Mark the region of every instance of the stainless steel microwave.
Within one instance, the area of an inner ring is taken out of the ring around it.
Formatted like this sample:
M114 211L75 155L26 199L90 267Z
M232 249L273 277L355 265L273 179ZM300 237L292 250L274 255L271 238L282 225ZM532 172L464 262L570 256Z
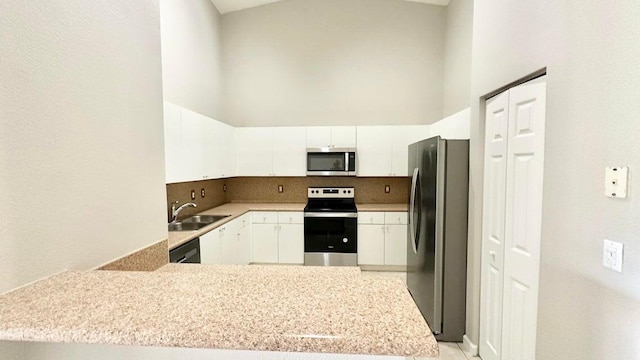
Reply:
M352 148L307 148L307 169L306 174L309 176L356 176L356 151Z

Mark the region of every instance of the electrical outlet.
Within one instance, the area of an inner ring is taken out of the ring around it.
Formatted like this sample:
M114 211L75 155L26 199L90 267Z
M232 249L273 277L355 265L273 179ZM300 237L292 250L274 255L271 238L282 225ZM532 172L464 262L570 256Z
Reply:
M604 241L603 254L603 267L622 273L623 249L623 244L605 239Z
M202 198L205 198L205 190L203 187L200 192Z
M284 191L284 186L282 185L278 185L278 193L283 193Z
M196 199L196 195L195 190L191 190L191 200L195 200Z
M227 186L225 183L223 186L223 192L226 192L227 190Z
M609 197L618 198L627 198L628 176L628 167L607 167L605 171L605 195Z
M385 193L390 193L390 185L385 185Z

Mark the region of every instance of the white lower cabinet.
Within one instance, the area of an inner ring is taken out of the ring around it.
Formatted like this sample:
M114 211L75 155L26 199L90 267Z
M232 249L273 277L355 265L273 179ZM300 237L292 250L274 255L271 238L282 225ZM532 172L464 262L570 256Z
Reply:
M243 265L248 264L251 260L251 251L250 224L248 215L244 215L200 236L201 264L238 264Z
M360 212L358 215L358 265L367 265L382 266L387 265L402 266L406 266L407 262L407 214L404 212Z
M300 264L304 263L304 247L303 212L251 212L252 224L252 237L253 258L252 262L257 263L267 263Z

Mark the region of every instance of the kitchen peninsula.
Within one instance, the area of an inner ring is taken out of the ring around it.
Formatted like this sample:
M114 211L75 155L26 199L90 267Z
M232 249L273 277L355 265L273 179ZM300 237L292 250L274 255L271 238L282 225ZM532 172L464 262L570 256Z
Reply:
M402 282L396 279L374 279L361 276L358 268L282 266L218 266L170 264L155 272L81 271L62 273L0 296L0 340L34 342L126 345L132 347L163 347L172 352L178 348L244 351L378 355L393 357L437 356L438 350L434 337Z

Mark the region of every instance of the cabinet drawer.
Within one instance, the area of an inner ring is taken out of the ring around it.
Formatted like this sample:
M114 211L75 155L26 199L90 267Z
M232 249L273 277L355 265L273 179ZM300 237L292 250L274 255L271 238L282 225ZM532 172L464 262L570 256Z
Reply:
M407 224L407 216L408 216L406 212L386 212L385 215L385 224Z
M251 215L251 219L253 224L277 224L278 222L278 213L276 212L252 212Z
M303 224L304 222L304 213L302 212L295 212L285 211L283 212L278 212L278 223L281 224Z
M385 217L385 213L383 212L358 212L358 224L384 224Z

